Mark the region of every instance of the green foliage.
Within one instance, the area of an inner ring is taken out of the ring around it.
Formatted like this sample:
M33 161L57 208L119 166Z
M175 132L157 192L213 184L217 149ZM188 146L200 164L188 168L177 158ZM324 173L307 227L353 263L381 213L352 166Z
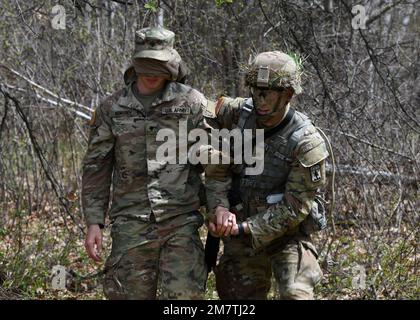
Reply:
M153 12L156 12L158 8L158 5L157 0L151 0L147 2L144 6L144 8Z
M215 0L217 6L221 6L225 4L232 4L233 2L233 0Z
M218 295L216 289L216 287L215 276L213 272L211 272L208 277L206 285L205 299L208 300L216 300L218 299Z
M192 72L187 82L213 99L219 95L244 96L249 94L244 78L249 58L260 52L275 50L287 51L299 66L305 63L305 94L296 98L297 109L314 116L318 126L329 129L338 164L381 170L410 175L416 172L419 135L416 130L416 80L419 74L418 47L411 44L418 38L419 19L409 6L398 6L393 9L396 21L410 16L409 24L395 23L382 28L380 23L371 25L362 42L359 33L350 28L351 12L341 5L335 6L333 20L329 11L308 1L263 1L261 8L258 1L215 0L211 1L179 1L176 10L166 10L164 25L176 33L176 47ZM3 48L0 52L0 62L61 97L86 105L94 105L121 87L122 73L129 62L133 46L134 28L151 24L161 1L155 0L143 1L140 10L107 2L103 6L75 11L67 21L68 25L65 33L51 29L50 17L44 14L44 1L21 1L18 9L14 0L4 0L1 7L0 37ZM337 193L335 218L337 229L336 239L328 235L313 242L321 251L321 262L325 277L316 289L318 299L419 299L418 254L418 213L418 186L376 184L380 179L351 176L347 178L343 171ZM14 297L13 293L19 292L20 297L38 299L103 298L98 277L94 286L78 293L51 291L50 271L53 265L60 264L80 275L94 274L104 266L89 261L83 246L83 235L60 206L28 138L28 133L12 103L2 130L0 161L0 280L0 299ZM70 118L68 105L60 101L60 109L50 105L45 99L58 100L3 68L1 78L8 91L19 100L64 197L71 202L68 207L80 225L80 163L86 149L88 130L87 120ZM351 288L356 266L363 266L366 271L366 289ZM214 275L210 273L207 285L206 299L217 299ZM403 54L395 55L394 50L384 49L397 42ZM0 94L0 117L4 115L4 100ZM277 298L274 281L269 299ZM399 117L401 100L404 106L404 119ZM25 24L15 19L25 13ZM356 135L360 140L348 139L345 134ZM409 155L410 161L396 154Z
M294 51L288 51L287 54L292 58L296 65L300 73L301 71L302 73L304 59L303 58L298 52Z
M23 248L17 249L16 244L11 243L15 251L0 250L0 266L8 275L4 282L0 287L11 292L19 292L19 299L62 299L67 297L74 298L76 294L80 298L88 298L91 296L96 299L103 299L102 291L98 285L101 278L95 278L86 280L72 281L73 285L67 286L67 290L63 291L54 291L51 287L52 276L51 272L54 265L62 265L77 274L83 275L95 273L102 268L92 263L84 250L83 239L78 237L69 237L64 233L55 234L51 225L47 225L50 229L47 234L44 229L45 225L39 222L38 226L34 227L30 239ZM7 235L13 239L14 234L10 233ZM105 247L105 251L109 250ZM104 252L105 255L109 252Z
M317 298L340 299L418 299L418 281L416 271L415 242L414 238L408 239L398 239L388 244L384 242L382 236L372 236L368 245L371 251L367 250L365 242L343 234L331 245L330 257L321 259L324 273L324 279L316 288ZM358 275L359 266L366 270L365 284L364 288L353 287L353 282Z
M384 297L391 299L399 299L403 298L408 299L419 299L418 282L418 275L413 271L416 267L415 254L416 256L416 244L413 239L411 243L405 240L399 240L391 246L384 246L382 255L378 264L378 270L373 275L371 285L378 290L379 289Z

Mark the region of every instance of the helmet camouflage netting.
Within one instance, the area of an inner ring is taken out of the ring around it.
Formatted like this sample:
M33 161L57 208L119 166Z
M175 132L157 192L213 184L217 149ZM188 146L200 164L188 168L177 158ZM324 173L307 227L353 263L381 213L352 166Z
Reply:
M276 90L286 88L292 88L297 95L302 92L301 83L301 77L302 73L301 60L297 55L293 54L292 56L279 51L272 51L270 52L265 52L257 55L251 65L247 66L246 83L247 86L270 89Z

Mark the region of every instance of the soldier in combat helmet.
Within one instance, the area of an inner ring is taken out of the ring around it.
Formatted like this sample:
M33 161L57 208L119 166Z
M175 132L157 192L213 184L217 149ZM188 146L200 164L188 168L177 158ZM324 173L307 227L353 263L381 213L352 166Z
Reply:
M224 244L224 252L215 270L217 292L221 299L266 299L271 285L271 276L275 277L278 289L278 294L281 299L313 299L313 291L315 284L322 278L322 272L317 261L317 251L311 240L312 233L325 228L326 220L321 191L326 182L325 169L325 160L328 156L325 141L310 120L303 114L293 109L290 105L292 97L301 92L301 73L300 66L291 56L279 51L259 53L249 67L246 80L251 92L251 99L221 97L214 108L205 112L210 121L215 121L220 128L248 130L264 129L264 169L261 175L245 175L245 165L231 165L230 170L233 175L233 181L229 199L230 208L217 207L218 216L208 223L212 235L222 236ZM223 175L220 170L205 173L208 178L214 175Z

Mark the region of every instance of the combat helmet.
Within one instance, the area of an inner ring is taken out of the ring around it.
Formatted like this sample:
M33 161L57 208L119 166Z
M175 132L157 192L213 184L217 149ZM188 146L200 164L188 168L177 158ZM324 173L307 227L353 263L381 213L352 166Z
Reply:
M277 90L285 88L292 88L295 94L298 94L302 92L301 83L301 75L302 73L300 63L295 61L291 56L280 51L273 51L269 52L264 52L257 55L249 67L246 76L246 85L252 87L257 87L263 89Z

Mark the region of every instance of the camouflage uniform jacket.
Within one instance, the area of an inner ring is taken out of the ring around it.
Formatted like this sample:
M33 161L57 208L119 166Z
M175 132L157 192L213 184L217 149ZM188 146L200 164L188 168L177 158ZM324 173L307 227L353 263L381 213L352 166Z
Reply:
M207 128L202 113L207 101L201 93L185 85L175 82L168 82L161 95L154 100L147 114L131 89L131 83L105 100L96 110L91 122L88 149L83 162L82 202L87 225L104 223L110 200L111 204L109 215L112 220L121 215L150 221L152 211L157 222L181 214L200 209L199 191L201 182L199 167L188 163L185 156L181 162L177 159L176 164L156 160L157 149L164 142L156 140L159 129L172 129L176 138L176 147L172 146L177 156L186 155L186 148L180 149L179 139L182 132L181 121L187 132L195 128ZM209 187L208 197L217 203L213 196L215 190L223 195L226 184L220 189L218 182L210 179L207 183ZM192 144L188 142L188 147Z
M239 175L239 191L243 209L239 211L237 221L247 221L251 231L253 247L257 249L268 245L283 236L296 234L299 230L299 225L305 220L315 204L314 200L319 190L326 183L325 168L325 159L328 155L325 142L308 118L299 112L295 112L289 123L285 127L264 140L264 172L260 175L247 176L244 172L245 167L234 165L231 169ZM213 113L217 117L217 122L221 128L231 129L237 126L241 110L245 102L244 98L220 98ZM256 129L256 115L254 110L244 124L244 129ZM283 194L282 200L269 203L267 196ZM206 111L206 116L212 113Z

